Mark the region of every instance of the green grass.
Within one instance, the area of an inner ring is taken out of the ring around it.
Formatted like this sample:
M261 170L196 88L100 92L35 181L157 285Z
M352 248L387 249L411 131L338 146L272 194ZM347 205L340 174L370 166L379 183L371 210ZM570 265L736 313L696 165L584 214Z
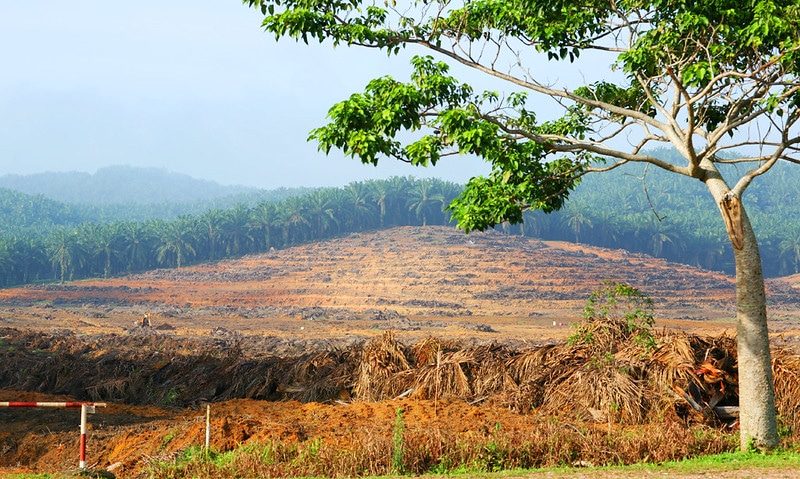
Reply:
M564 479L577 476L580 472L584 476L592 476L592 471L607 473L612 477L617 474L622 477L640 477L636 472L662 474L666 477L671 477L699 473L708 473L740 470L747 469L800 470L800 452L779 451L771 454L764 454L753 452L742 453L738 452L730 453L725 453L679 461L672 461L660 463L645 463L627 466L620 466L589 468L553 468L530 470L505 471L491 474L469 475L461 476L465 479L478 477L500 479L507 476L526 476L534 479L540 476L544 476Z
M464 479L501 479L505 477L528 477L534 479L538 477L565 478L593 476L595 472L602 477L619 475L621 477L641 477L637 473L656 473L679 477L693 473L707 473L741 470L743 469L800 470L800 453L783 451L770 454L753 453L726 453L687 460L658 463L645 463L628 466L567 468L568 467L525 470L513 470L490 473L470 473L456 474L452 471L447 472L450 477L456 475ZM12 474L3 477L9 479L69 479L103 477L86 472L71 471L62 473L48 474ZM434 475L424 475L420 477L442 477ZM395 475L382 477L399 477Z

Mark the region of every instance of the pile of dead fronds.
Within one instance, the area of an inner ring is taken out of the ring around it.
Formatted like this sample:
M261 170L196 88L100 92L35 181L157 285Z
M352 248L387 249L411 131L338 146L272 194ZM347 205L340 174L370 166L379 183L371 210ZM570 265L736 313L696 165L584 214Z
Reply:
M502 406L523 414L532 412L611 424L640 424L667 418L735 426L738 401L735 338L727 336L712 338L683 333L653 331L652 306L647 298L626 285L611 284L591 297L583 320L574 326L574 334L563 343L522 350L496 344L473 346L431 337L414 344L404 344L390 331L375 339L344 348L329 347L292 356L249 355L240 338L181 339L153 331L147 334L80 337L60 330L49 333L2 330L0 345L0 388L71 395L75 398L137 404L186 405L237 398L277 400L294 399L308 402L375 401L405 397L436 400L458 400ZM777 404L782 424L791 431L800 431L800 356L788 349L773 350Z

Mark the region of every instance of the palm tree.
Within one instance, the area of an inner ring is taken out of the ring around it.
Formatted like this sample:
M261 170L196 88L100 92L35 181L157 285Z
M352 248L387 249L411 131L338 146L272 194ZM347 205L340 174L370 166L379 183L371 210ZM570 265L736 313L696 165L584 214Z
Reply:
M262 201L253 208L251 216L251 224L254 228L263 232L264 246L264 251L268 250L272 246L271 235L271 229L274 225L277 219L277 209L275 203L270 201Z
M307 213L310 222L313 222L315 230L312 234L316 239L324 238L331 224L336 222L334 211L334 204L333 197L327 189L318 189L305 197L307 201Z
M283 230L283 235L284 245L292 244L299 239L304 238L305 229L311 225L307 217L306 205L301 197L290 197L280 203L278 210L278 222L281 226Z
M407 224L408 211L405 205L405 198L408 190L413 179L412 177L406 177L394 176L386 180L387 189L386 206L388 222L391 225Z
M53 230L49 238L48 255L54 267L54 270L58 272L61 284L65 282L68 277L71 282L74 275L76 265L80 265L83 261L83 254L81 246L78 240L78 234L76 230L62 227Z
M570 231L574 234L576 243L580 243L581 234L587 230L592 228L593 226L591 219L585 214L589 207L581 202L574 202L568 202L564 210L564 216L563 221Z
M159 264L166 265L175 265L178 269L184 264L186 260L195 254L194 245L194 228L195 224L194 218L187 216L180 216L176 220L164 223L160 223L159 238L159 243L156 250L156 259Z
M216 257L217 242L221 237L223 227L225 223L225 212L217 208L211 208L198 217L198 226L206 232L208 243L208 259L214 261Z
M610 209L602 209L595 212L596 216L593 223L595 224L593 239L593 244L604 247L615 246L617 245L617 238L616 231L619 229L617 220L618 216Z
M0 237L0 286L6 286L11 284L15 284L15 280L13 278L12 280L14 263L13 263L11 242L12 244L12 238L8 237Z
M356 231L362 229L366 229L371 221L378 212L371 206L369 189L365 183L361 182L352 182L344 188L344 198L346 202L348 226L350 231Z
M85 223L80 226L79 231L79 237L87 253L89 253L93 260L97 259L98 263L102 263L103 277L108 278L112 273L112 260L118 255L117 244L120 237L119 224L103 224ZM89 274L94 274L93 267Z
M426 227L428 218L433 208L438 204L440 212L444 201L442 193L435 191L435 185L433 180L425 178L418 181L413 185L409 192L409 198L407 202L407 207L409 211L413 211L418 219L422 219L422 225Z
M549 233L549 226L554 216L549 214L544 213L539 210L528 210L523 213L523 218L525 229L535 237L544 239Z
M119 233L122 244L121 249L125 256L125 268L127 272L136 271L146 267L148 244L153 238L155 234L156 228L155 223L124 222L119 227Z
M9 254L11 259L12 273L16 273L16 284L27 284L33 279L38 279L44 276L48 269L47 265L48 259L46 248L40 236L32 234L17 235L9 242L10 246Z
M379 208L379 225L381 229L385 226L385 219L387 211L387 204L390 199L390 183L386 181L371 181L366 183L371 191L371 195L372 199Z
M781 257L786 257L793 266L794 274L800 273L800 229L796 225L791 231L787 232L788 236L779 243L780 253L781 251Z
M443 199L443 205L447 205L444 210L444 224L446 225L452 221L452 215L449 209L447 208L452 202L456 198L463 192L463 186L452 182L440 182L439 186L441 190ZM520 223L520 231L523 236L524 234L523 225Z
M246 248L252 240L249 230L249 226L251 222L251 215L250 208L243 203L237 203L234 207L224 212L223 236L228 242L228 251L232 254L236 256L240 255L243 248Z

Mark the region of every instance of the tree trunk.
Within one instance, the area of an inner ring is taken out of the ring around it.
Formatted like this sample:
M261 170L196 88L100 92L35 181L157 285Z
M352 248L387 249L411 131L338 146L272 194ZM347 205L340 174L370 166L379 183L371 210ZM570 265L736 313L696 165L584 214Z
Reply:
M740 447L743 451L752 447L762 450L774 449L779 443L777 431L771 356L767 320L765 287L758 243L750 222L740 198L732 193L716 169L712 165L706 169L705 183L720 208L733 248L736 270L736 304L740 437Z
M740 448L745 450L751 447L764 450L773 449L778 446L779 440L777 432L772 369L767 319L765 290L758 244L746 214L742 208L742 217L743 247L739 249L734 248L736 271L737 331L738 368L739 378Z

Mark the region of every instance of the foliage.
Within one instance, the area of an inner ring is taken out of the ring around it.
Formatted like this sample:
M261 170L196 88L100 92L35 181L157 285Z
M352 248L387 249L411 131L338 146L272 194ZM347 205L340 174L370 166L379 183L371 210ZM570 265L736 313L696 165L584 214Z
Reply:
M578 459L599 466L634 464L648 458L652 461L676 460L729 451L733 446L730 436L704 429L707 433L695 434L696 428L685 429L675 424L624 430L611 430L567 428L551 421L539 420L526 430L497 428L461 435L443 426L416 426L407 430L406 463L411 465L407 473L415 475L434 473L441 475L486 473L510 469L552 468L568 466ZM346 446L322 443L315 455L303 454L303 445L291 445L275 440L260 444L253 441L230 453L212 452L211 457L195 454L173 461L152 463L148 476L166 479L184 477L209 478L260 477L349 477L380 476L392 474L392 439L374 431L369 433L370 442L354 441Z
M252 206L243 202L235 203L229 209L212 208L198 215L181 215L171 220L151 219L142 222L126 221L90 222L79 216L58 220L61 211L71 208L42 198L12 193L6 197L10 218L19 216L24 221L0 233L0 287L50 280L66 281L81 278L112 275L165 267L175 267L270 250L310 241L316 241L347 233L397 225L448 224L451 216L442 207L462 190L457 184L431 179L418 180L411 177L397 177L383 181L354 182L342 188L324 188L276 202L263 200ZM41 227L35 231L23 226L31 222ZM5 204L0 194L0 209Z
M626 284L606 280L603 288L592 293L584 310L584 322L575 324L576 332L567 340L572 345L585 344L596 345L602 353L616 353L609 347L620 340L630 340L641 347L644 353L649 353L657 348L658 344L650 329L654 323L652 299L635 288Z
M54 200L67 203L87 205L116 204L134 204L139 205L172 203L177 204L192 204L242 194L252 193L256 189L237 186L223 186L211 181L198 180L185 175L170 172L156 168L140 168L128 166L112 166L98 169L94 174L75 172L54 172L25 175L7 175L0 177L0 187L33 195L41 195Z
M711 171L700 162L725 163L723 152L750 145L771 148L774 152L747 158L738 163L769 162L745 173L736 187L738 193L779 159L789 159L794 136L742 137L727 144L722 140L740 134L744 125L764 117L776 131L788 131L799 118L791 107L800 99L794 81L798 69L796 5L790 1L750 0L745 8L735 1L689 3L667 0L599 2L578 6L562 2L466 1L456 6L446 2L413 2L402 8L393 3L363 5L359 2L243 0L265 13L263 27L277 37L371 47L396 55L404 46L416 45L500 79L520 90L503 95L493 91L477 91L449 74L449 65L430 56L413 56L410 81L402 82L386 76L372 81L360 92L330 108L328 125L312 130L310 137L326 152L335 147L365 163L377 164L380 158L393 158L419 165L436 164L441 157L454 154L474 154L492 164L491 175L472 179L451 207L464 230L482 229L507 221L518 223L526 209L559 210L584 173L604 170L607 160L650 163L667 170L703 180ZM539 72L528 66L524 50L546 53L548 60L579 63L589 51L593 62L606 57L612 70L606 77L578 87L551 86L539 80ZM561 116L541 122L531 107L530 95L552 97L563 107ZM643 146L670 145L679 150L688 167L665 163L647 154ZM629 151L620 150L609 141L640 129ZM695 152L692 135L704 137ZM689 120L685 127L677 124L681 115Z

